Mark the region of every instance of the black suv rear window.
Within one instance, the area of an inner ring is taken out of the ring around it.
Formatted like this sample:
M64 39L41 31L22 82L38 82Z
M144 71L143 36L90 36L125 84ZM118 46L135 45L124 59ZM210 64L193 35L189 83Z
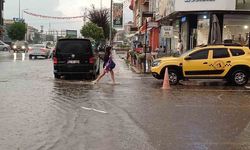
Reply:
M243 50L239 49L230 49L230 50L232 54L232 56L240 56L245 54L245 52Z
M91 42L86 40L61 40L63 41L58 41L58 43L56 51L60 53L70 53L79 54L77 53L87 54L91 53L92 48L91 47Z

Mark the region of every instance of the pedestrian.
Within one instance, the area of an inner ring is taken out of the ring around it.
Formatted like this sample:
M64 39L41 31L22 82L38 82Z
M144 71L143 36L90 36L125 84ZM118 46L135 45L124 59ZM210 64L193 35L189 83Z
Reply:
M96 80L92 81L93 84L97 84L102 78L106 73L110 72L111 76L111 78L114 85L115 83L115 81L113 69L115 68L115 64L112 57L112 51L111 53L112 48L113 47L109 46L107 48L106 46L104 57L103 72L98 76Z
M183 52L184 47L181 39L179 39L178 42L177 46L177 50L179 54L182 54Z

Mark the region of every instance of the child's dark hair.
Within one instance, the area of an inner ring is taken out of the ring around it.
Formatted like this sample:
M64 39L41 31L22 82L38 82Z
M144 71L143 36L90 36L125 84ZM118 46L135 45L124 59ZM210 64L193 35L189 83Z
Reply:
M107 62L109 59L109 55L110 57L112 47L111 46L107 46L105 50L104 61L105 62Z

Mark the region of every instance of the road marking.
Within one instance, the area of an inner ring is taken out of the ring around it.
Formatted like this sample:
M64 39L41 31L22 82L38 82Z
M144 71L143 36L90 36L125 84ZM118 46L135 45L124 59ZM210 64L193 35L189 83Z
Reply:
M86 110L92 110L92 108L82 107L80 107Z
M220 98L224 95L222 94L220 94L217 98L220 100L222 100L222 98Z
M80 107L86 110L90 110L91 112L91 110L97 112L105 114L107 114L107 112L106 111L98 110L93 108L83 107L84 106Z
M250 89L250 86L245 86L245 88Z
M91 109L94 111L106 114L108 112L104 111L95 109Z

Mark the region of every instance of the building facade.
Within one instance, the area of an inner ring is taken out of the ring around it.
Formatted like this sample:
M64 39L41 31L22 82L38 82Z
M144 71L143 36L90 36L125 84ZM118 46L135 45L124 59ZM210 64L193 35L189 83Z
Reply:
M182 40L184 51L189 50L199 45L205 44L209 44L210 39L211 35L212 16L216 15L218 19L222 37L221 36L221 40L227 42L236 42L242 44L246 44L249 39L250 25L250 0L201 0L197 1L189 0L149 0L149 4L148 11L154 12L154 17L150 20L159 23L158 27L148 28L149 32L149 39L151 39L150 45L151 45L153 51L158 47L166 47L167 50L175 50L177 47L178 40ZM138 23L134 26L140 28L144 25L139 22L143 23L138 16L138 8L140 8L139 4L143 6L143 3L138 3L139 0L133 0L130 2L134 1L134 5L133 9L134 15L134 21ZM155 43L152 39L158 39L158 45L153 43Z
M4 22L3 21L3 16L4 4L4 0L0 0L0 39L3 40L4 29L3 26Z
M218 17L221 33L222 34L221 41L231 41L243 44L247 44L250 22L250 0L223 0L195 1L185 0L181 1L177 0L166 0L168 5L165 17L161 20L163 24L168 24L173 27L174 33L171 39L171 47L176 48L177 42L180 38L183 42L185 50L189 50L198 45L209 44L211 33L212 21L213 23L212 16L215 15Z

